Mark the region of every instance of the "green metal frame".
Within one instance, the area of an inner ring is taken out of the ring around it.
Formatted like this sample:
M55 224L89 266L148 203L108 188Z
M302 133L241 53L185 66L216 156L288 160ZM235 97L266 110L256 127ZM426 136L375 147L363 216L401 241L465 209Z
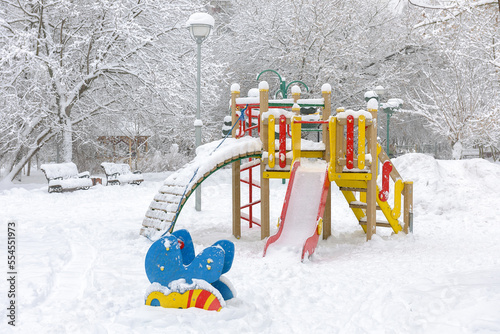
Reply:
M287 99L287 92L290 86L295 83L299 83L303 85L306 89L307 92L309 92L309 89L307 85L303 82L299 80L295 80L291 82L287 85L280 75L277 71L270 69L266 69L268 70L265 70L260 73L259 74L256 79L258 81L261 75L266 72L272 72L276 74L277 75L280 82L280 87L275 93L273 98L277 98L278 93L281 92L283 98Z

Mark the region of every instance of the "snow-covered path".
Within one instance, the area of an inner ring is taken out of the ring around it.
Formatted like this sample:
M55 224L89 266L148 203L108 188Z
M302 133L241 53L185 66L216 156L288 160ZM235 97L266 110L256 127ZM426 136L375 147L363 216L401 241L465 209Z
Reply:
M208 312L193 308L186 310L153 308L144 306L144 293L149 284L144 271L144 257L151 242L138 234L144 214L166 175L146 174L146 181L140 186L103 187L63 194L47 194L45 180L35 177L9 189L0 189L0 249L6 249L6 223L15 220L18 228L18 326L14 329L7 325L6 316L0 323L0 333L144 333L148 332L221 333L500 333L500 226L500 165L480 160L458 161L438 161L426 156L414 154L395 159L394 163L403 177L414 181L414 235L392 235L388 229L378 229L378 235L367 243L364 234L339 191L333 186L333 236L327 241L320 240L313 260L300 263L300 257L290 257L286 251L262 258L264 243L257 228L244 227L240 241L231 238L231 189L230 170L220 170L203 183L202 212L196 212L190 198L175 227L191 231L197 252L220 239L226 238L235 242L236 254L232 269L225 275L235 286L238 296L219 312ZM279 215L286 186L279 180L271 180L271 220L276 221ZM2 278L0 288L2 309L7 309L6 282Z

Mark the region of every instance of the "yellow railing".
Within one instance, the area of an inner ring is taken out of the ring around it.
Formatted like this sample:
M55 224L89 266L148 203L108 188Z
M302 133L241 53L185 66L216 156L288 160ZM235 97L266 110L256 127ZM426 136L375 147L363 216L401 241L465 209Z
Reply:
M331 115L329 119L330 151L330 160L328 168L329 178L330 182L334 179L334 175L336 171L336 167L335 169L337 159L336 156L336 141L337 133L336 135L337 127L337 118L332 116Z
M302 132L300 120L301 122L301 116L294 116L293 115L291 124L292 146L293 158L292 162L292 166L297 159L300 159L301 153L301 130Z
M268 164L270 168L274 168L275 164L275 119L274 115L269 115L268 120Z
M365 167L365 131L366 117L362 115L358 117L358 169L363 170Z

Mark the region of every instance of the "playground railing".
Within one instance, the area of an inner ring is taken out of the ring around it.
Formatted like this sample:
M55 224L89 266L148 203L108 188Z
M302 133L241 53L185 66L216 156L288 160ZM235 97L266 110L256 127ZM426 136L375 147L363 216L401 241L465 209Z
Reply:
M360 174L349 177L364 180L368 180L372 177L369 173L372 159L371 151L367 147L367 131L374 131L372 123L372 113L365 111L361 111L355 112L350 110L346 111L340 109L335 117L331 116L328 122L330 131L330 157L329 176L331 181L347 176L342 176L342 172L355 172ZM357 137L355 139L355 133L357 133ZM369 140L368 147L371 144Z

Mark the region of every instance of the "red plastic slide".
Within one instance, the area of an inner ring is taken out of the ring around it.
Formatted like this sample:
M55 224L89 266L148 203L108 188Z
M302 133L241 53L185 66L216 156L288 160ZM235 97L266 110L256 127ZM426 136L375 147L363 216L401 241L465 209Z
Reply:
M276 234L268 238L264 250L264 257L270 244L276 244L272 247L294 247L302 249L302 261L307 252L310 257L314 252L321 233L323 215L330 183L328 179L327 168L326 162L320 160L314 161L303 160L294 162L280 218L279 228Z

